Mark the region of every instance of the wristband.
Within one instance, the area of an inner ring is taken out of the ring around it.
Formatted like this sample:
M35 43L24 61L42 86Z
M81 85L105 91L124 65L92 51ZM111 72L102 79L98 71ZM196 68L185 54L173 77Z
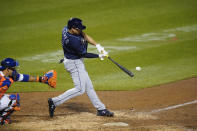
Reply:
M36 82L39 82L39 76L36 77Z
M39 77L39 82L42 82L42 77Z
M36 78L36 82L42 82L42 77L38 76Z

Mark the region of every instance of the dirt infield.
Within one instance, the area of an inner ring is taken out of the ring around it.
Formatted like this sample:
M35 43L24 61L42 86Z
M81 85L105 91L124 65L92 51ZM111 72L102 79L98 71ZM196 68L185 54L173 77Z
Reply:
M43 130L49 131L54 130L54 131L75 130L123 130L146 131L197 131L197 78L191 78L191 79L179 81L179 82L167 84L155 87L144 89L137 91L97 91L98 95L105 105L111 110L115 113L115 117L111 118L101 117L96 116L96 111L85 94L72 99L67 102L56 108L55 117L51 119L48 115L48 106L47 99L58 95L63 92L44 92L24 93L20 93L21 97L21 112L15 112L12 117L13 122L11 125L1 126L0 129L1 131L5 130L9 131L16 130L25 130L29 131L34 130L38 131Z

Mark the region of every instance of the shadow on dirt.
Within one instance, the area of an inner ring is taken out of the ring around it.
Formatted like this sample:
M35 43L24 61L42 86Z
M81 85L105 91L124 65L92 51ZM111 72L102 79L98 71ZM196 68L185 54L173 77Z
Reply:
M64 105L59 108L67 110L74 112L78 112L78 113L82 112L86 112L93 113L96 111L91 109L93 108L91 106L90 108L87 104L81 103L64 103L66 104L62 104Z

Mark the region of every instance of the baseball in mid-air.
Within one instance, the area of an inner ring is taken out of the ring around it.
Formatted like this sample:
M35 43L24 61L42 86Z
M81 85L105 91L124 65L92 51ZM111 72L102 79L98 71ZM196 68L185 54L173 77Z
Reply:
M137 72L138 71L141 71L141 67L136 67Z

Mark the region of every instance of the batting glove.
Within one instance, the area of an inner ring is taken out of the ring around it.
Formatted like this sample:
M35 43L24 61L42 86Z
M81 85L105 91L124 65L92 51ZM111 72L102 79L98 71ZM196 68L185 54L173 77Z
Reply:
M104 58L108 57L108 52L104 51L103 53L99 54L99 56L100 60L104 60Z
M103 53L101 52L104 51L104 46L103 48L100 44L96 44L96 47L99 53Z

